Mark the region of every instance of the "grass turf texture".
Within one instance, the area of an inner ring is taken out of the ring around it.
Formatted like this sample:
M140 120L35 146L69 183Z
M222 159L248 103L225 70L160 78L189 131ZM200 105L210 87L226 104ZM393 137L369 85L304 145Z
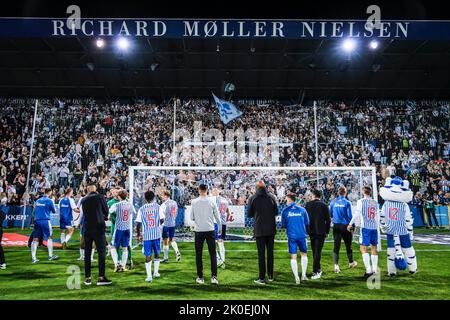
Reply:
M144 283L145 275L144 257L139 248L133 251L136 268L126 273L112 273L113 264L110 257L107 258L107 276L113 281L113 285L108 287L96 287L97 263L93 262L93 286L87 287L82 283L80 290L68 290L66 284L68 278L67 267L75 265L81 268L81 282L84 278L83 263L75 260L79 257L77 230L68 250L54 249L61 259L52 262L47 260L47 249L42 247L38 248L38 257L42 261L37 264L31 264L30 249L23 247L6 247L7 270L0 270L0 299L143 299L155 300L160 299L172 300L177 299L282 299L414 299L450 299L450 269L447 264L450 259L450 247L446 246L415 244L420 272L412 276L406 271L400 272L396 278L386 278L386 251L380 252L381 282L381 289L369 290L362 276L364 269L358 246L354 244L354 255L359 264L356 269L349 269L344 248L341 248L341 274L333 274L332 243L325 244L322 260L322 267L325 272L322 279L303 282L300 286L294 284L286 243L275 243L275 281L261 288L252 282L258 276L257 256L255 243L226 243L226 268L218 270L219 286L210 285L209 258L205 248L204 257L205 285L195 284L195 259L193 243L178 243L182 254L181 262L175 262L173 250L170 251L171 262L160 266L161 278L155 279L153 283ZM311 271L312 261L311 252L309 252L308 275ZM59 239L59 230L54 230L54 237ZM13 231L28 234L29 230Z

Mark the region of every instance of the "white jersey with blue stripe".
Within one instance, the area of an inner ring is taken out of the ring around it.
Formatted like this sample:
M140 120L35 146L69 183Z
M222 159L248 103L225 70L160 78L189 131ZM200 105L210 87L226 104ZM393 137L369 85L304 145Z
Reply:
M161 239L160 219L164 219L164 214L161 212L160 207L156 202L152 202L143 205L138 211L136 221L142 224L142 234L144 242L145 241Z
M175 227L176 225L176 220L178 213L178 206L176 202L176 201L170 199L166 201L161 205L160 210L163 214L165 216L164 225L166 227Z
M218 210L222 225L226 225L227 223L228 202L225 198L219 195L211 198L216 205Z
M395 201L385 201L382 207L380 218L381 224L385 226L386 232L387 234L396 235L405 235L409 233L407 222L411 220L411 214L408 206L406 203Z
M115 229L118 230L131 230L132 226L132 221L133 217L136 213L133 205L129 202L125 200L123 200L111 206L110 210L109 208L109 213L116 213L116 220Z
M373 230L378 230L378 223L379 219L378 212L378 205L376 201L370 198L362 198L357 201L356 212L360 219L361 223L361 228Z

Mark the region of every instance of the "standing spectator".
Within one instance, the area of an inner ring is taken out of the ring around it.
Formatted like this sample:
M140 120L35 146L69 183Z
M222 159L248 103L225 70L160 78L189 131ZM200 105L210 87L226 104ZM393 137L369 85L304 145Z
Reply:
M88 194L81 200L80 209L83 213L84 222L83 226L84 230L85 260L85 285L91 285L91 255L93 242L95 243L98 254L99 277L97 285L109 285L113 282L106 278L105 273L105 254L106 248L105 225L108 215L108 207L104 196L96 192L96 186L92 184L87 187Z
M259 278L253 282L263 286L265 283L266 267L265 254L267 249L267 267L268 281L271 282L274 280L273 268L274 270L274 257L273 253L274 245L274 239L276 232L276 223L275 218L278 214L278 207L275 197L267 191L265 183L262 180L256 183L256 193L248 199L248 217L254 218L254 235L256 241L258 252L259 274Z
M311 279L318 279L322 277L321 263L320 265L321 258L321 254L325 239L329 235L331 220L328 206L320 200L321 196L320 190L312 190L312 200L305 205L305 209L307 210L310 222L309 229L309 233L313 255L313 273Z
M6 214L3 210L3 206L1 204L0 207L0 269L6 269L6 262L2 245L1 243L3 235L3 223L6 218Z
M357 266L357 262L353 260L352 243L352 233L347 230L349 224L352 218L352 213L351 202L345 198L347 191L344 186L340 186L338 190L338 197L331 202L330 209L333 225L334 247L333 253L334 263L335 264L334 269L335 273L340 273L339 260L339 254L341 242L343 240L345 245L350 268L353 268Z
M208 188L204 183L199 186L199 197L193 200L191 206L191 219L195 225L195 245L196 257L197 277L196 282L200 284L204 284L203 271L203 264L202 255L204 242L206 241L210 257L211 267L211 284L218 284L217 273L217 265L216 250L214 234L214 221L216 221L218 228L218 235L221 235L222 226L217 207L207 196Z
M430 228L439 227L439 226L435 212L435 208L437 204L436 198L438 198L436 196L432 196L430 195L426 201L425 208L426 213L427 217L428 227L426 228ZM433 220L434 218L435 226L433 226L432 218Z
M66 189L68 185L68 179L70 172L67 166L67 164L63 164L62 168L59 171L59 186L62 187L64 188L62 189Z

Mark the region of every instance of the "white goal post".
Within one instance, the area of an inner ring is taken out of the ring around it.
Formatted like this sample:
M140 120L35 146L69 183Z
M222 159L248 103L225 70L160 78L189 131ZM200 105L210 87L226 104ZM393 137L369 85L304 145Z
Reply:
M220 171L224 172L231 171L245 171L252 172L257 171L262 173L281 172L300 172L304 171L312 173L313 172L317 175L317 179L319 179L319 173L343 172L341 173L351 172L358 176L359 173L358 188L361 192L365 184L363 182L363 171L366 178L369 178L371 185L374 199L378 199L378 193L376 179L376 167L363 167L359 166L347 167L328 167L324 166L310 167L288 167L284 166L270 167L244 166L129 166L129 198L132 202L135 198L135 191L138 190L135 182L136 176L136 172L145 172L149 173L154 172L161 172L166 174L170 173L173 175L177 172L187 172L192 171L196 172L213 171ZM311 182L316 179L311 178ZM381 247L379 243L379 250Z

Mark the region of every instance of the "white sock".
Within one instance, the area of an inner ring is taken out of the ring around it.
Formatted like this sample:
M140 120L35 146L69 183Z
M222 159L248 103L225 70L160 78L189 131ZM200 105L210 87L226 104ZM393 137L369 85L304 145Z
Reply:
M308 262L308 257L306 256L301 256L301 263L302 273L302 277L306 277L306 274Z
M176 242L174 240L173 242L172 240L171 245L177 255L179 254L179 250Z
M118 265L118 256L116 247L112 247L111 250L111 255L113 262L116 268Z
M47 241L47 245L49 257L52 257L53 255L53 241L52 239L48 239Z
M295 259L291 259L290 262L291 266L295 279L298 279L299 278L298 271L298 267L297 260Z
M127 261L128 257L128 249L126 248L122 248L122 267L125 268L126 266Z
M164 259L168 259L169 248L168 244L167 247L165 244L163 247L164 255Z
M377 273L378 271L378 255L371 255L372 269L373 272Z
M155 259L154 262L154 274L157 274L159 270L160 260L161 259Z
M362 254L363 261L366 268L366 273L370 273L372 272L371 265L370 257L369 252L368 254L367 252Z
M68 243L72 235L70 232L65 238L65 242Z
M225 262L225 250L224 243L222 242L218 242L219 250L220 255L223 262Z
M32 259L34 260L36 259L36 255L38 244L39 243L33 240L31 244L31 249Z
M60 236L61 242L62 245L65 241L66 243L66 240L65 233L61 233L61 238Z
M145 263L145 264L147 276L147 278L152 278L152 261L148 262Z
M91 261L95 259L94 258L95 251L96 250L92 249L91 256Z
M84 252L85 250L80 248L79 251L80 249L80 258L83 258L84 260Z

